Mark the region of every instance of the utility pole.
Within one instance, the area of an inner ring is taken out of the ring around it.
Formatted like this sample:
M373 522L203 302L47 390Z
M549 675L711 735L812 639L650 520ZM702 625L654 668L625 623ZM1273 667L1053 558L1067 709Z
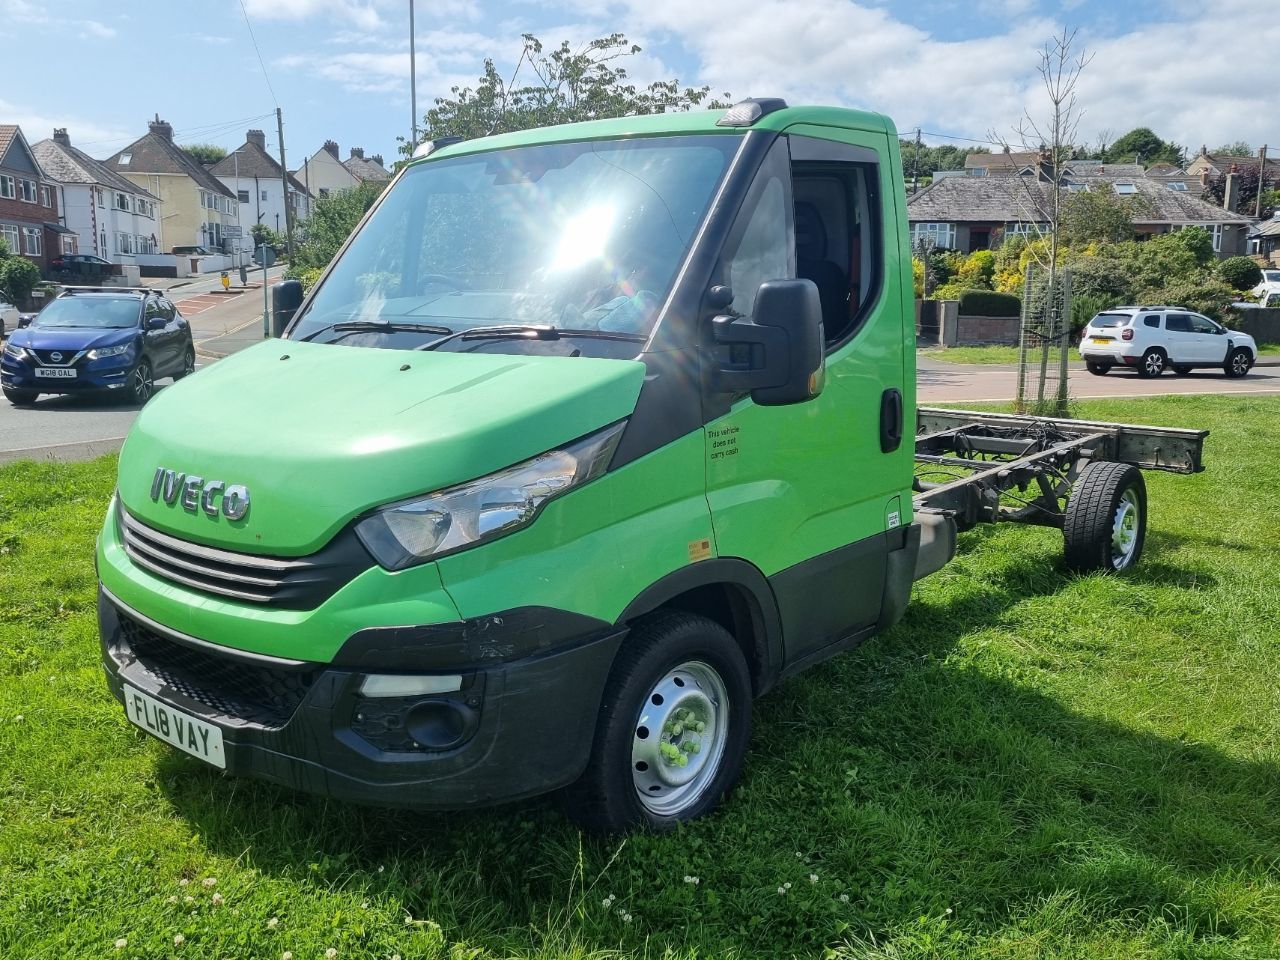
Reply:
M919 167L919 157L921 145L921 129L917 126L915 142L915 149L913 163L913 171L912 194L914 195L918 190L918 185L919 177L918 173Z
M291 261L294 253L294 221L290 197L289 173L287 169L283 129L282 112L281 108L277 107L276 112L278 131L279 161L281 168L281 176L285 209L287 249ZM264 268L264 287L266 279L266 273Z
M1259 171L1255 212L1255 219L1261 220L1263 194L1265 190L1265 176L1267 152L1268 148L1265 144L1261 147L1260 154Z
M414 10L415 4L414 0L409 0L409 37L410 55L412 142L410 146L410 157L418 142L418 134L416 98L416 64L415 43Z

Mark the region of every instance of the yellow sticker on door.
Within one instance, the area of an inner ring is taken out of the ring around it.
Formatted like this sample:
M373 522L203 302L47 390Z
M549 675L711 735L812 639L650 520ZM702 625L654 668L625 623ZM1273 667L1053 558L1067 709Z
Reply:
M712 554L711 547L711 542L709 538L705 538L699 540L691 541L688 546L688 553L690 562L696 562L710 558Z

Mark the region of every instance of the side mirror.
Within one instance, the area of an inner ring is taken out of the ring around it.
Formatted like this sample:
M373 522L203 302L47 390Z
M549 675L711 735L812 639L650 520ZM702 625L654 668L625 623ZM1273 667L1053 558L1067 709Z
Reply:
M285 280L272 287L272 320L271 324L272 336L280 337L292 319L303 298L303 288L299 280Z
M812 399L822 392L825 380L824 336L821 305L817 288L809 279L767 281L759 287L752 319L727 316L716 317L712 322L716 343L728 346L728 358L721 363L717 373L717 387L726 392L750 392L754 403L767 406L799 403Z
M28 327L34 319L36 315L35 313L23 313L19 315L18 326L20 328Z
M149 318L145 322L145 328L149 330L163 329L166 325L168 321L164 316L154 316Z

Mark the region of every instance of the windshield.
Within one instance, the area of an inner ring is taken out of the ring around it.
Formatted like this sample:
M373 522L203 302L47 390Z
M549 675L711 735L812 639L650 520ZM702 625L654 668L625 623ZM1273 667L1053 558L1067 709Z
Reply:
M1094 317L1089 325L1096 328L1111 328L1124 326L1129 322L1131 315L1127 314L1113 313L1100 313Z
M1265 282L1271 282L1280 283L1280 270L1264 270L1263 274Z
M134 298L69 296L55 299L44 308L33 321L32 326L46 328L78 327L107 329L132 327L137 325L140 311L140 301Z
M740 139L714 135L541 145L424 163L408 169L335 266L289 336L364 346L411 348L439 339L443 327L454 333L481 326L530 325L634 335L632 339L582 336L569 339L460 336L440 345L441 350L634 356L653 323ZM389 330L328 330L332 324L394 324Z

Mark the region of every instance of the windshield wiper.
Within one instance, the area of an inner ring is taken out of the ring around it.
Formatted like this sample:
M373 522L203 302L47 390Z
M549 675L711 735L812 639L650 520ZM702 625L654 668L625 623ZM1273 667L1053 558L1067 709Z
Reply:
M344 334L363 332L420 332L438 334L452 334L451 328L435 325L386 321L371 321L358 320L336 322L322 327L303 337L297 342L306 342L327 331ZM335 342L343 337L336 337L327 342Z
M557 340L563 338L589 338L618 341L645 342L648 337L638 334L601 330L532 325L498 325L494 326L481 326L457 331L413 349L429 351L455 339L488 339L521 338L544 340Z

